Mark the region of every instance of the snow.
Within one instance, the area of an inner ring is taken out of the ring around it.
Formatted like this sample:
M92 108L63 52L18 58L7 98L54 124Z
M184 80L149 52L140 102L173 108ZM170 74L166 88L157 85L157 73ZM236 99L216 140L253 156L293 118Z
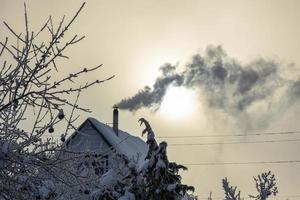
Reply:
M108 188L110 188L117 184L118 182L118 180L116 174L114 170L111 169L105 173L101 178L100 180L100 184Z
M148 159L144 160L144 162L140 165L140 169L137 171L145 171L149 168L150 164L150 160Z
M135 198L134 194L131 193L127 191L124 192L126 193L117 200L135 200Z
M9 143L6 141L1 141L1 144L0 142L2 149L1 147L1 152L6 153L8 153L9 149Z
M53 182L49 180L46 180L42 182L44 184L42 185L38 188L38 190L39 194L42 199L50 198L49 197L51 192L55 190L55 187Z
M19 178L17 179L20 184L25 184L28 179L28 176L21 175L17 177Z
M138 137L133 136L128 133L121 130L119 130L118 137L115 133L111 127L102 123L97 120L93 118L88 118L89 121L97 128L99 132L101 132L104 138L115 148L117 152L124 155L129 159L137 159L138 165L142 164L147 154L148 150L148 146L143 140Z
M167 187L167 190L171 192L171 191L175 191L177 184L177 183L173 184L169 184Z
M155 139L155 135L153 131L151 130L147 135L147 140L154 140Z
M165 163L162 159L159 159L157 163L156 164L156 169L162 168L166 168L167 167Z
M42 198L43 199L47 198L49 196L50 192L50 191L46 186L43 186L39 187L38 191L39 189L39 194Z
M0 141L0 153L4 153L5 154L9 152L18 148L18 144L14 141L9 141L4 140Z

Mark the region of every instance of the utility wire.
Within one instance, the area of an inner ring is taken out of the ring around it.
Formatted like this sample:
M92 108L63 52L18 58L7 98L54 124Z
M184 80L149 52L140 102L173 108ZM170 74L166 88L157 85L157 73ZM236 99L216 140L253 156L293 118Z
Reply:
M173 136L159 136L156 138L195 138L212 137L237 137L254 136L259 136L276 135L285 135L296 134L300 134L300 131L283 131L281 132L260 132L248 134L226 134L208 135L191 135L179 136L181 135Z
M300 197L300 195L284 195L280 196L276 196L268 197L268 199L283 199L294 198L292 199L299 197ZM219 200L223 200L226 198L218 196L216 197L212 196L212 200L218 199ZM196 195L201 198L199 199L207 199L207 197L203 195ZM251 199L253 200L253 198L248 197L244 197L240 199Z
M202 143L171 143L167 145L172 146L196 146L213 145L221 145L238 144L252 144L267 143L271 143L288 142L299 142L300 140L300 139L287 139L285 140L271 140L253 141L242 141L224 142L220 142Z
M245 134L222 134L204 135L186 135L164 136L156 136L156 138L161 138L165 139L170 138L202 138L219 137L239 137L256 136L260 136L277 135L285 135L300 134L300 131L283 131L281 132L260 132ZM59 135L45 133L44 136L52 137L57 138L55 137L59 138L61 136Z
M277 161L262 161L244 162L222 162L214 163L216 162L206 163L187 163L181 165L192 166L199 166L216 165L244 165L267 164L287 164L300 163L300 160L281 160Z

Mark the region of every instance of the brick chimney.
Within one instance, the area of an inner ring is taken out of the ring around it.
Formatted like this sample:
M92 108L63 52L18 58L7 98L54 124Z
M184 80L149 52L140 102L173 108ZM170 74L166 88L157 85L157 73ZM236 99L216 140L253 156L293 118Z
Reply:
M115 105L113 107L113 129L116 135L118 136L119 129L118 128L118 116L119 110L118 112L118 107L119 106Z

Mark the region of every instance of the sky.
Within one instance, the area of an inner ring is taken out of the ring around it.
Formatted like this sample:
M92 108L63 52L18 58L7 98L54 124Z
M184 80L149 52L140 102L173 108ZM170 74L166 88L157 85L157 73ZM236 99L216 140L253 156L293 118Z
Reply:
M139 93L156 96L146 107L142 99L133 110L125 106L120 111L120 128L140 137L142 129L137 122L141 116L147 119L158 137L167 136L181 136L181 138L167 138L169 159L183 164L200 163L245 162L289 160L300 160L300 147L298 141L277 143L210 145L188 145L198 143L217 143L274 140L291 140L300 139L298 134L253 137L249 134L266 132L299 131L299 98L300 62L300 0L250 0L246 1L188 0L184 1L154 0L130 0L126 1L116 0L89 0L66 37L76 34L87 36L84 40L66 51L71 60L60 61L60 74L68 74L84 67L92 67L103 64L101 69L81 80L83 82L96 79L103 79L115 74L114 79L83 92L79 102L93 111L92 113L82 113L78 125L88 117L94 117L103 122L108 123L112 122L112 106L124 100L126 102ZM255 186L252 177L266 170L273 170L278 180L279 196L299 195L300 179L299 175L300 163L284 164L189 166L189 170L183 173L183 182L196 186L196 194L205 199L211 191L214 198L222 197L221 179L226 177L242 191L242 196L255 193ZM64 14L69 20L83 1L32 0L27 2L29 26L37 31L50 14L57 24ZM18 32L24 31L23 1L15 0L0 0L0 21L6 21ZM246 134L242 137L193 138L185 136L218 135L223 134ZM2 24L0 30L0 38L2 42L9 33ZM175 77L179 78L182 82L165 82L156 80L168 80ZM230 82L229 77L237 77L237 81ZM211 75L200 74L199 69ZM149 91L144 90L144 86L149 86ZM178 143L187 145L171 146Z

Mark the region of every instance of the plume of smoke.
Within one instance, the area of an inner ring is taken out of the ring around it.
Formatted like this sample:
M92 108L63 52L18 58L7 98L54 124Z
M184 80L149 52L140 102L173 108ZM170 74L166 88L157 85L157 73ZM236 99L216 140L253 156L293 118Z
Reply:
M208 47L204 56L198 55L193 56L191 63L186 65L186 70L184 73L185 81L184 85L187 87L197 88L201 88L207 99L210 107L220 108L229 113L233 113L240 112L248 108L254 102L268 98L277 88L281 87L284 82L277 72L278 72L279 65L273 61L261 59L252 62L245 66L243 66L235 60L228 57L222 48L220 46L216 47Z
M146 86L136 94L132 97L124 99L117 104L120 109L126 109L130 111L135 111L143 107L150 108L159 108L160 105L166 93L168 88L170 85L177 86L181 86L183 83L183 76L175 72L176 68L177 67L170 64L166 64L159 68L162 73L162 75L156 79L152 89L148 86Z
M194 55L189 63L185 64L183 72L177 72L176 67L170 64L166 64L160 68L162 73L156 80L151 89L148 85L132 97L123 100L117 104L122 109L126 109L131 111L135 111L143 107L158 109L167 91L168 87L173 86L180 86L193 89L197 91L201 92L201 102L205 101L209 109L215 109L220 110L235 118L245 121L248 127L251 126L252 114L253 107L257 104L263 103L268 105L268 110L262 115L267 118L283 109L282 106L288 107L300 99L300 79L292 81L280 76L279 70L280 64L272 60L268 60L261 58L253 61L245 65L240 64L238 61L228 56L221 46L208 46L203 56L199 54ZM282 93L278 94L281 90L286 91ZM258 111L254 109L254 112Z

